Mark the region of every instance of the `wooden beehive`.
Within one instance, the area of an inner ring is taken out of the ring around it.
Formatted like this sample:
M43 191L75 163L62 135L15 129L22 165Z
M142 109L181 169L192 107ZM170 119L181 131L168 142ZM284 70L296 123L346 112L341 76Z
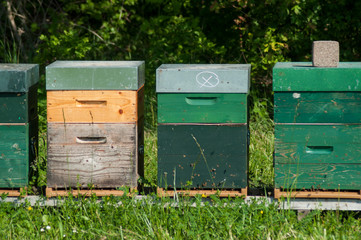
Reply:
M221 65L189 65L167 64L160 66L157 70L158 125L158 184L161 188L216 189L239 189L247 187L248 175L248 99L250 72L250 65L231 64Z
M138 178L143 175L143 152L138 150L143 150L144 94L144 62L138 61L58 61L46 67L48 136L48 160L47 185L51 188L83 187L106 188L116 188L121 186L136 187Z
M339 63L338 67L332 68L320 68L312 67L312 63L300 63L291 62L287 63L277 63L273 70L274 110L275 132L275 188L299 189L361 190L361 71L361 63Z
M35 159L37 154L38 130L37 107L37 85L39 78L39 67L35 64L0 64L0 188L20 188L25 187L29 184L30 165Z

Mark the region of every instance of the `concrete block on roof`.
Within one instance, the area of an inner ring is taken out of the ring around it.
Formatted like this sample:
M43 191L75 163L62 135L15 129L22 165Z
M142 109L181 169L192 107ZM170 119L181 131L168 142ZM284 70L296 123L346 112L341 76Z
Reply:
M336 41L314 41L313 44L313 66L316 67L338 67L339 59L339 43Z

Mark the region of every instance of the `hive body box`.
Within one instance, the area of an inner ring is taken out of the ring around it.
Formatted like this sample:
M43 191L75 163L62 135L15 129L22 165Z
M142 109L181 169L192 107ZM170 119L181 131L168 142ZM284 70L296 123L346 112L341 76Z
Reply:
M36 157L38 134L37 103L37 85L39 77L39 69L38 65L32 64L0 64L0 188L19 188L28 186L30 165Z
M46 68L47 103L48 133L48 161L47 184L50 188L84 187L107 188L116 188L122 186L137 187L138 176L143 176L143 150L144 95L143 91L144 81L144 62L138 61L57 61Z
M300 189L361 190L361 63L340 63L337 68L314 68L311 63L289 63L277 63L273 70L274 110L275 132L275 188Z
M158 184L161 188L192 189L239 189L247 187L248 173L248 98L250 75L250 65L231 64L219 65L189 65L167 64L160 66L157 70L158 125Z

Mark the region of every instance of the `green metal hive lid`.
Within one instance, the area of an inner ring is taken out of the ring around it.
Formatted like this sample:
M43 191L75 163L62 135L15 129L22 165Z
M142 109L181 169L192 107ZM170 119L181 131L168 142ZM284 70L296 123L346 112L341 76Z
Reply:
M250 74L251 64L163 64L158 68L156 73L157 75L156 89L157 93L175 93L179 92L196 93L248 93L250 85Z
M144 61L56 61L46 67L46 89L49 90L138 90L144 83L144 72L145 66Z
M37 83L39 79L39 66L36 64L0 64L0 92L28 92L30 87Z
M273 90L276 91L361 91L361 62L340 62L338 66L334 68L318 67L313 67L311 62L280 62L275 65L273 69Z

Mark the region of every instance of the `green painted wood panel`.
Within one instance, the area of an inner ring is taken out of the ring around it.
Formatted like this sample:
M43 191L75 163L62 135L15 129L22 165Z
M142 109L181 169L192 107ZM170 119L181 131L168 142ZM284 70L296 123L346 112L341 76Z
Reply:
M46 67L46 89L49 90L138 90L144 83L144 75L145 65L143 61L56 61Z
M361 92L274 92L274 121L277 123L361 123Z
M307 163L348 164L354 164L361 163L361 125L275 125L275 163L298 163L303 164Z
M37 118L37 83L29 88L29 92L23 92L19 93L9 92L0 93L0 123L26 123L36 118Z
M312 63L306 62L280 62L275 65L273 69L273 90L275 91L361 91L361 62L340 62L338 68L330 68L312 67Z
M22 125L0 125L0 188L16 188L23 187L28 185L29 171L29 166L36 156L37 146L37 118L30 123Z
M316 189L341 190L361 190L361 164L275 164L275 188L300 189Z
M247 186L248 172L248 160L247 125L175 125L158 125L158 186L166 188L171 188L175 186L177 188L192 188L201 189L244 188Z
M0 186L3 188L16 188L23 187L27 186L28 182L28 166L26 162L22 159L11 159L7 158L5 159L0 159L0 175L1 173L0 182Z
M163 64L156 70L156 89L157 93L185 93L189 92L194 93L248 93L250 86L250 76L251 64Z
M0 92L28 92L30 87L36 84L39 80L39 66L36 64L0 64Z
M247 94L228 94L206 93L173 93L167 94L163 93L161 94L157 94L158 100L158 123L247 123Z

